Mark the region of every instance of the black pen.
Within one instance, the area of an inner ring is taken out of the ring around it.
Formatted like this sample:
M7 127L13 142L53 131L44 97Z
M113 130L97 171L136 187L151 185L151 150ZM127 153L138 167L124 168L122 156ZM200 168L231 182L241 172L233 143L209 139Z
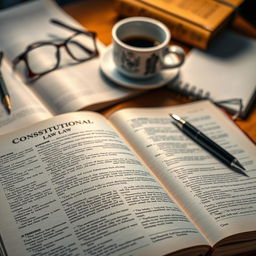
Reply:
M243 175L248 177L248 176L244 171L245 169L237 159L220 146L213 141L200 131L188 122L183 119L177 115L175 114L170 114L170 115L175 122L175 123L182 131L212 154L235 171Z
M0 86L0 87L3 94L3 98L5 105L6 108L9 114L11 111L11 103L10 98L5 82L0 68ZM0 67L1 67L3 57L3 53L1 50L0 52Z

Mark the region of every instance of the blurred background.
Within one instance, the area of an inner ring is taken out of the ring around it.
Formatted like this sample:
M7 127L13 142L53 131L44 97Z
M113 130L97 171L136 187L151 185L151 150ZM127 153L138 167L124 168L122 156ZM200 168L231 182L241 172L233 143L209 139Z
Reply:
M256 26L256 0L245 0L243 4L240 6L239 11L240 15L242 16L255 26ZM31 1L38 1L36 0L0 0L0 9L2 9L13 6L17 4L26 2ZM57 3L63 6L63 5L70 4L75 2L88 1L92 1L93 3L93 0L55 0ZM109 0L105 0L107 1Z
M0 9L2 9L13 6L17 4L27 2L32 0L0 0ZM81 1L87 1L85 0L56 0L57 3L61 5L69 4L69 3Z

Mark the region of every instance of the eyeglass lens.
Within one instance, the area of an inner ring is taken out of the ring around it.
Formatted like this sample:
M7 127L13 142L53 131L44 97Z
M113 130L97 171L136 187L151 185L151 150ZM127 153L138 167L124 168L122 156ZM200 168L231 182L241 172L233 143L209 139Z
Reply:
M45 72L47 72L54 69L58 66L58 61L57 54L58 49L55 45L49 44L45 45L42 45L33 49L28 52L27 57L28 63L30 68L33 73L37 74L41 74Z
M74 58L77 60L82 61L87 59L90 58L95 51L95 44L93 38L88 36L84 34L80 34L76 35L69 40L68 40L66 45L72 56Z

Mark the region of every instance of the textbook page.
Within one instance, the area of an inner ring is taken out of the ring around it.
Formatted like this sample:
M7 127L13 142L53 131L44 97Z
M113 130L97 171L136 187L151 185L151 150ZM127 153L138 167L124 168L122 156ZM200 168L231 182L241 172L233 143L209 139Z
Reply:
M6 109L4 103L0 102L0 135L11 132L20 128L26 127L32 124L48 118L52 117L51 112L44 106L27 86L23 84L23 83L15 73L11 69L5 59L3 59L1 70L2 74L10 95L11 103L11 113L9 114Z
M148 171L119 136L104 117L99 114L91 112L76 112L57 116L19 131L0 137L1 143L0 154L0 232L2 243L10 256L34 255L40 251L41 255L54 255L58 250L58 255L153 255L162 255L191 247L191 255L204 255L209 248L206 241L171 199L155 178Z
M131 90L120 87L105 79L100 72L99 64L100 56L78 64L69 56L64 48L61 48L60 53L61 62L60 65L61 68L32 81L28 79L26 70L23 60L16 66L15 71L20 74L25 83L39 96L43 103L49 107L57 114L79 110L85 108L98 109L111 103L111 102L120 100L135 94L135 90ZM80 29L84 28L52 1L48 0L40 0L38 1L33 1L4 10L0 12L0 34L4 35L1 39L0 46L4 51L10 62L27 48L33 42L65 39L71 36L74 32L51 23L49 19L57 19L68 25ZM36 66L47 63L50 57L44 53L39 52L33 54L36 59L32 64ZM104 51L105 47L98 39L97 44L100 54Z
M121 110L113 114L110 119L148 164L153 171L176 199L212 245L230 235L256 230L256 224L255 220L256 212L256 148L246 136L220 110L208 101L202 101L184 105L162 108L134 108ZM237 158L246 169L247 177L237 173L227 167L180 131L173 123L168 114L174 113L182 116L193 124ZM252 239L247 233L247 239Z

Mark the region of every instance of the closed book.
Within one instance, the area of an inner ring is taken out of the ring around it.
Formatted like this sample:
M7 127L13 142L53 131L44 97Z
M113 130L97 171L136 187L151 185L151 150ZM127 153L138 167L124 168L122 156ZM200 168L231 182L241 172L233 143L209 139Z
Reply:
M167 0L116 0L116 7L117 11L120 15L125 17L132 16L148 16L159 20L166 24L171 31L172 37L174 39L205 50L208 46L211 39L225 27L234 15L236 7L240 4L241 1L224 1L202 0L197 1L189 0L185 1L181 0L165 1Z

